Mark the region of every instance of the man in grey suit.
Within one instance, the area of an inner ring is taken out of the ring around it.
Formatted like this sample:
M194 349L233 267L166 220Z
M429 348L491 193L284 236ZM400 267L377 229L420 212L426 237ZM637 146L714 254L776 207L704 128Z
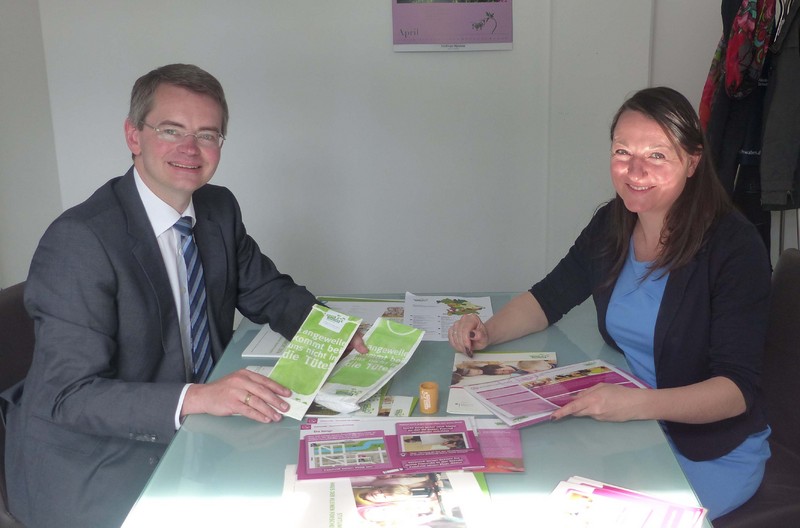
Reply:
M212 363L217 360L232 336L234 310L291 338L315 302L315 297L277 269L246 232L236 200L228 189L208 184L218 165L229 114L222 87L214 77L196 66L176 64L157 69L138 79L132 91L130 112L125 122L125 138L133 156L133 167L123 176L110 180L83 203L63 213L46 231L33 258L26 288L26 306L36 325L36 350L26 381L9 392L7 463L10 510L29 527L119 527L185 415L199 413L224 416L237 413L264 423L279 420L286 405L277 395L288 396L290 391L269 379L243 369L209 383L203 383ZM193 238L201 264L199 294L204 287L206 310L195 309L195 291L187 287L187 276L195 277L194 267L183 259L184 240ZM189 237L174 225L182 218L193 228ZM203 337L195 337L194 320L202 321ZM350 344L363 353L367 351L359 336Z

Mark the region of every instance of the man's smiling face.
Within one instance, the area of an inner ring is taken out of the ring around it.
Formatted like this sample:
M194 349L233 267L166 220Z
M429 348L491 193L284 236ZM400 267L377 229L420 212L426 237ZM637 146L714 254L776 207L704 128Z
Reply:
M134 155L134 164L143 181L152 192L181 214L188 205L193 192L203 186L212 178L220 159L221 148L201 147L194 136L189 135L176 142L169 142L159 139L156 132L148 126L157 127L168 125L182 128L192 134L202 131L222 131L222 110L217 102L207 95L199 94L175 85L163 84L156 89L151 110L144 121L149 125L139 129L136 123L125 122L125 132L127 144Z

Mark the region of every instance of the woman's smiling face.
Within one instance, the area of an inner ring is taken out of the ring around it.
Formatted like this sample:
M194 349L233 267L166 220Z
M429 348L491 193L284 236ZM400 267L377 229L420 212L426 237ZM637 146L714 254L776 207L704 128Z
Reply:
M700 156L691 156L676 145L656 121L639 112L630 110L624 112L618 119L612 138L610 169L613 186L624 202L627 209L640 215L652 215L663 218L683 191L688 178L692 177Z

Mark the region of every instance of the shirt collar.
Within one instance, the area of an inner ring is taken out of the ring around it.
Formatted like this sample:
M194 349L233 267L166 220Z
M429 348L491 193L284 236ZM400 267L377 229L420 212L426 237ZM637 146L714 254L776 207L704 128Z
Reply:
M192 226L197 222L192 199L186 209L182 214L178 212L152 192L143 181L135 168L133 170L135 183L149 220L154 231L156 237L158 237L173 226L182 216L188 216L192 218Z

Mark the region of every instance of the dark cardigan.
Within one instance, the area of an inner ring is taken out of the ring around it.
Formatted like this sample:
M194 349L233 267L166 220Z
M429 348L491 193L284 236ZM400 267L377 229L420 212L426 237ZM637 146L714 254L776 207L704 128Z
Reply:
M765 248L754 227L738 213L731 213L720 220L709 232L705 243L692 262L670 273L655 325L654 352L658 388L680 387L718 376L728 377L740 388L748 409L739 416L708 424L689 424L664 422L668 433L681 453L691 460L710 460L727 454L752 434L763 430L767 425L761 402L760 376L767 321L770 286L770 267ZM599 256L610 226L611 204L599 209L567 254L553 270L530 290L542 307L550 324L557 322L563 315L592 295L597 311L599 332L609 345L620 350L607 331L605 322L608 305L613 288L601 288L612 265L612 258Z

